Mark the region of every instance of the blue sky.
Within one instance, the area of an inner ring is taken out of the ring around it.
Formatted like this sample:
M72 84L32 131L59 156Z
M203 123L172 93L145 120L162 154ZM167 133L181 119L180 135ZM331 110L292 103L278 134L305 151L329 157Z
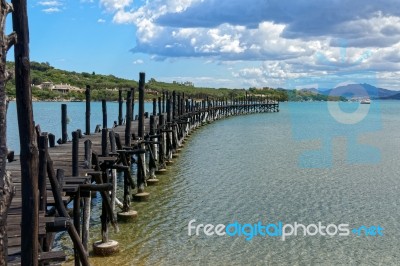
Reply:
M334 1L314 0L302 1L280 0L155 0L151 1L131 0L28 0L31 60L49 63L57 68L82 72L93 72L113 75L137 80L139 71L146 71L146 77L164 81L192 81L198 86L241 88L270 86L275 87L284 87L296 80L317 84L321 87L333 87L337 84L345 82L343 75L349 72L352 78L374 77L377 86L400 90L399 76L400 72L400 5L394 0L376 1L372 0Z

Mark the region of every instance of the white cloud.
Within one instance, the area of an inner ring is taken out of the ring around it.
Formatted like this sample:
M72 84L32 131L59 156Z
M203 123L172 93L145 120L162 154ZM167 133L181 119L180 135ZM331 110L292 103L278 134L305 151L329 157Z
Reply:
M98 23L104 23L107 21L105 20L100 18L100 19L97 20Z
M37 4L44 6L61 6L62 4L61 2L57 1L41 1Z
M104 7L107 11L112 12L118 11L123 9L126 7L127 7L133 3L133 0L100 0L100 5Z
M51 14L49 13L57 13L62 11L61 6L62 8L63 4L62 1L54 0L50 0L48 1L41 1L37 3L45 8L41 10L45 13Z
M133 61L133 64L143 64L144 62L144 61L140 59L136 59L138 60Z
M49 8L41 10L46 13L54 13L61 12L61 9L60 9L56 7L51 7Z
M222 0L218 1L204 0L162 0L146 1L140 8L133 8L133 0L100 0L101 7L113 14L113 22L119 24L133 24L136 28L136 46L131 50L135 53L148 53L153 60L164 60L169 58L192 57L203 57L214 62L230 62L234 61L255 62L251 67L247 66L240 69L232 69L233 77L242 80L249 85L259 85L274 84L281 86L285 80L310 75L320 76L329 75L338 71L358 71L367 69L378 72L381 77L393 77L384 72L400 72L400 11L400 7L395 0L385 0L378 3L372 0L356 0L349 2L342 0L331 2L316 0L303 1L275 0L258 0L240 1ZM340 47L347 47L345 57Z

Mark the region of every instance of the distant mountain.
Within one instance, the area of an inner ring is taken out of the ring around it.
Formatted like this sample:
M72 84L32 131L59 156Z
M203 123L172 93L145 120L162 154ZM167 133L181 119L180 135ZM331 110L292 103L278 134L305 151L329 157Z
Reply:
M301 89L300 91L305 92L309 92L315 94L320 94L320 91L314 88L303 88L305 89Z
M385 100L400 100L400 93L398 92L399 93L390 96L384 97L380 97L380 99Z
M376 87L372 85L364 83L365 84L349 84L345 86L340 86L333 89L326 90L322 91L320 89L320 94L335 96L343 96L349 98L365 97L365 91L369 96L370 98L377 99L386 98L391 97L399 93L399 91L394 91L386 89Z

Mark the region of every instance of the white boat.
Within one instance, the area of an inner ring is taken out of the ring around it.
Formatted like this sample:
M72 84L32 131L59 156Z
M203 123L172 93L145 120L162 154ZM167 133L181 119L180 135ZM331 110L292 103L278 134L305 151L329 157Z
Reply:
M362 99L360 102L360 104L370 104L371 103L370 99Z

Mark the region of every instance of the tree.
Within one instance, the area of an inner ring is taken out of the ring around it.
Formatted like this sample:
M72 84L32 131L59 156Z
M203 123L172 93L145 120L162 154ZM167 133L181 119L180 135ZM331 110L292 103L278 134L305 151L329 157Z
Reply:
M43 83L43 81L41 77L37 76L36 76L32 78L32 84L37 85L39 85Z
M7 81L10 77L6 68L6 56L8 51L15 43L16 39L16 35L14 32L9 35L5 34L6 16L13 11L12 6L5 1L7 0L1 0L0 7L0 32L1 36L0 45L0 54L0 99L0 196L1 194L0 203L0 265L6 265L8 254L7 250L8 242L7 229L6 231L7 223L7 214L13 197L15 193L15 189L12 182L10 175L6 170L7 153L8 153L6 141L6 118L8 102L7 103L6 86Z

